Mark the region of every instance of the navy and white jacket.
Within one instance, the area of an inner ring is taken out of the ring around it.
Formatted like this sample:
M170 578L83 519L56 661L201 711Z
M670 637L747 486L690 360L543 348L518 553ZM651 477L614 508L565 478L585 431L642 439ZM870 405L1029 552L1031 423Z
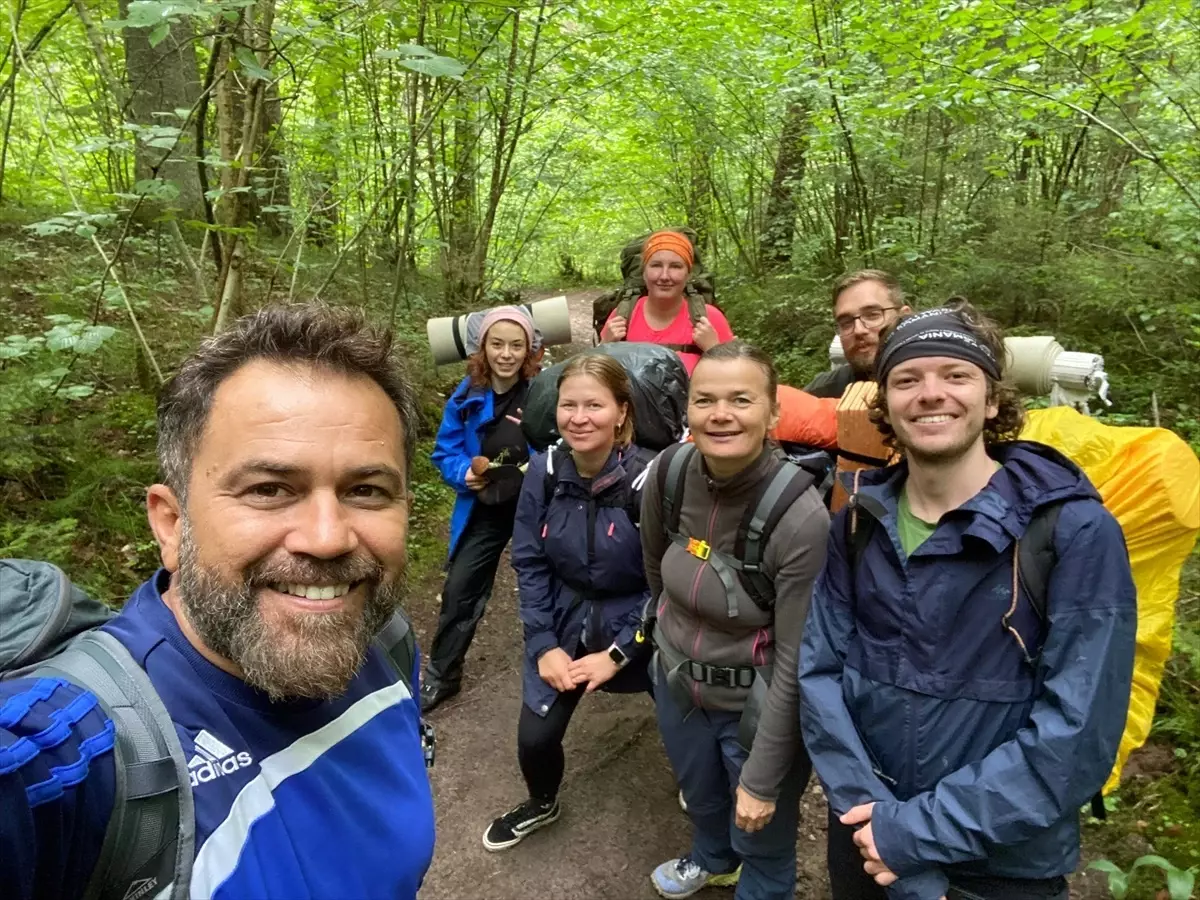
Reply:
M119 616L102 626L118 638L145 669L171 717L189 763L195 809L195 861L190 889L192 898L414 898L432 858L434 835L432 799L420 742L418 705L391 665L374 646L344 695L335 700L278 703L206 661L187 641L161 597L168 575L163 570L135 592ZM5 899L80 898L96 860L113 804L112 725L91 694L55 679L0 681L0 881Z
M1041 880L1073 873L1079 859L1079 809L1099 790L1109 775L1126 721L1137 629L1135 590L1122 530L1081 470L1057 451L1034 442L1016 442L988 448L1001 467L978 495L942 518L932 536L906 559L897 530L897 501L908 470L904 463L863 475L857 514L875 517L874 528L853 572L848 561L848 509L833 520L827 563L817 582L800 653L801 724L807 748L836 814L873 800L872 830L882 861L900 877L889 896L933 900L943 897L956 873ZM1014 546L1039 506L1062 504L1053 537L1057 560L1048 583L1046 626L1022 592L1011 622L1034 657L1032 666L1002 621L1012 603Z
M557 447L531 457L518 502L511 556L518 582L520 617L524 628L525 656L523 679L524 703L533 711L544 716L559 694L538 675L537 660L547 651L559 646L574 658L581 642L589 653L604 650L615 642L629 657L640 656L634 638L649 591L643 567L640 533L627 508L637 508L649 454L634 447L613 451L601 472L589 483L579 476L570 453ZM553 489L547 499L547 458L553 455ZM588 531L594 536L589 560ZM644 658L636 663L644 670ZM614 691L621 685L609 682Z
M469 377L462 380L447 401L431 458L433 464L441 474L444 482L456 491L456 498L451 517L448 555L451 559L464 532L476 499L476 492L467 487L465 480L470 468L471 459L480 454L484 430L495 418L494 402L495 394L490 386L473 386Z

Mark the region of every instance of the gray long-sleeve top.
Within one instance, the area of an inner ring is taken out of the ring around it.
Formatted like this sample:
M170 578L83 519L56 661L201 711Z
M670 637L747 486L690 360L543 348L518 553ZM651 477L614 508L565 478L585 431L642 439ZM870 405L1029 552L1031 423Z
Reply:
M800 745L798 722L798 651L815 579L824 561L830 519L816 489L807 490L783 515L764 548L764 572L774 585L776 596L773 612L761 611L736 581L739 616L729 618L726 591L713 567L670 540L665 530L658 472L661 456L654 464L643 489L641 535L646 575L658 608L657 642L666 642L675 653L704 663L726 666L773 666L773 674L751 752L740 776L741 788L758 799L773 801ZM738 527L747 505L755 500L760 484L771 479L783 461L778 454L768 448L747 468L726 481L710 478L700 453L692 454L680 506L680 534L705 540L714 549L733 556ZM693 701L702 708L736 711L743 709L749 690L690 682Z

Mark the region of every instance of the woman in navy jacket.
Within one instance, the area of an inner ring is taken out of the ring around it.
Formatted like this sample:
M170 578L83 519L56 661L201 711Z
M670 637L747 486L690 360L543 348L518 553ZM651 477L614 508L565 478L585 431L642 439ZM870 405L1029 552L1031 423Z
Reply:
M566 443L532 458L520 495L513 539L512 563L517 573L524 635L523 702L518 729L518 757L530 798L491 823L483 837L484 848L495 852L515 845L531 832L557 820L560 811L557 795L564 771L563 737L581 697L597 689L625 692L650 691L646 657L634 640L649 592L643 569L641 545L637 524L641 482L652 454L631 444L634 429L630 382L621 364L602 354L585 354L572 359L560 373L556 424Z
M534 324L524 309L508 306L491 310L480 325L480 349L468 358L468 373L447 402L431 459L446 483L458 492L450 523L449 554L438 625L421 685L421 709L425 714L460 690L464 660L489 597L500 558L511 536L524 464L528 463L529 449L520 424L529 380L538 370L533 350ZM472 471L472 458L484 456L494 465L482 476Z

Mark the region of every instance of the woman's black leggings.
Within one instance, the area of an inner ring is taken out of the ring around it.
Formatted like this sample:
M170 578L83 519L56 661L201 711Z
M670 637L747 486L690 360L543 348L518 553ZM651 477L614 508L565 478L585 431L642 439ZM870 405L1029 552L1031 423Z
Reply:
M556 798L564 775L565 763L563 741L572 717L585 691L586 685L581 685L574 690L559 694L544 717L537 715L526 704L522 704L518 728L518 759L531 799L548 802ZM646 672L646 659L636 659L623 669L600 689L615 693L638 693L645 691L653 695L653 687ZM573 658L578 658L588 651L580 646Z
M585 686L581 685L572 691L560 694L543 718L522 703L518 729L518 760L531 798L547 803L556 798L564 775L565 762L563 740L572 717L585 691Z

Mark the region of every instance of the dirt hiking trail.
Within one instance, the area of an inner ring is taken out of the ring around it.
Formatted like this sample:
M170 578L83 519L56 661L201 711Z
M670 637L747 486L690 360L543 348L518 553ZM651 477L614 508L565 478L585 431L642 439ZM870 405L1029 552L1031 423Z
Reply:
M690 846L691 824L677 803L677 788L658 733L652 702L648 696L598 694L585 698L572 721L565 743L566 775L560 795L562 818L504 853L488 853L480 840L489 822L527 797L516 759L516 731L521 701L522 636L518 618L516 584L506 551L486 612L467 658L463 691L429 716L438 733L437 762L431 773L436 810L437 840L434 860L419 897L423 900L647 900L656 897L649 875L657 864L686 852ZM796 896L810 900L829 900L824 848L825 804L814 778L805 795L797 840L798 866ZM549 349L555 362L591 344L591 303L600 291L569 294L575 345ZM428 647L437 621L439 580L415 588L409 603L422 648ZM731 889L709 888L695 895L700 900L732 897Z

